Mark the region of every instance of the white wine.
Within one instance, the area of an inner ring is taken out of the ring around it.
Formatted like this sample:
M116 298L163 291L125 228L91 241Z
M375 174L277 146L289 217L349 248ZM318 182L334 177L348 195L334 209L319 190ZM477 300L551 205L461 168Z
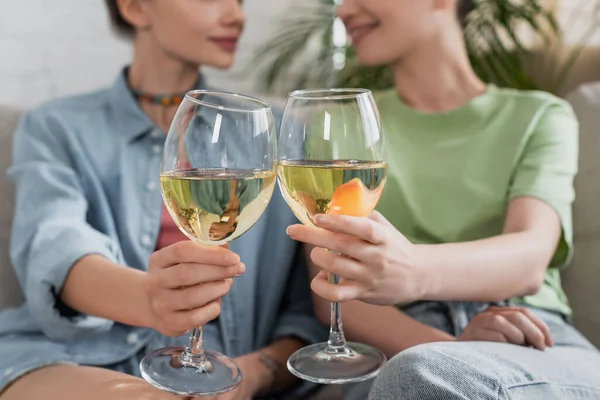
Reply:
M282 192L289 206L302 223L312 225L314 216L318 214L338 214L356 216L368 216L374 209L382 193L385 184L387 173L387 166L386 162L361 161L350 160L346 161L279 161L277 168L277 172Z
M265 210L271 198L275 184L275 171L232 170L222 169L213 170L187 170L177 171L161 175L161 187L165 203L171 216L183 233L191 239L208 244L220 245L238 238L251 228L259 219Z

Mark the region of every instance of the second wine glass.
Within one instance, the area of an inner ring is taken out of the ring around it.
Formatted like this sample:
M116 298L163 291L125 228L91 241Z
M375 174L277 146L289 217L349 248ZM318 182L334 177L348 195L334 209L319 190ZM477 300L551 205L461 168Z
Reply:
M181 231L192 241L215 246L227 243L243 235L259 220L270 200L275 186L276 132L272 111L268 103L251 97L229 93L209 91L192 91L187 94L172 123L164 148L160 179L164 202L171 216ZM188 346L163 348L149 354L140 362L141 375L151 384L161 389L183 396L212 396L232 390L240 384L242 378L240 370L235 361L220 353L203 348L202 328L197 328L191 334Z
M285 109L280 130L277 173L281 190L289 206L303 224L312 225L316 214L336 214L366 217L373 211L382 193L386 179L387 169L385 147L378 110L370 91L358 89L330 89L320 90L297 91L290 94ZM294 354L288 361L288 367L291 372L304 380L327 384L339 384L363 381L375 377L387 359L381 351L363 344L346 342L343 331L340 303L331 303L331 328L328 342L305 347ZM332 274L329 280L337 284L340 278Z

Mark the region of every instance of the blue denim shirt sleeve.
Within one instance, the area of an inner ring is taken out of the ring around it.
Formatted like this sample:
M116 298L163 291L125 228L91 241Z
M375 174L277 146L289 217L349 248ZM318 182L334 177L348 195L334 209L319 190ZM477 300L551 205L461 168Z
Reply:
M75 169L73 146L60 126L60 121L42 110L27 113L22 119L17 130L13 151L14 160L9 174L17 186L16 209L10 248L11 259L23 288L31 314L48 337L63 340L109 330L113 323L107 320L83 315L68 317L59 311L58 296L72 266L85 255L98 254L117 263L119 251L116 243L90 226L86 221L88 206L80 176Z

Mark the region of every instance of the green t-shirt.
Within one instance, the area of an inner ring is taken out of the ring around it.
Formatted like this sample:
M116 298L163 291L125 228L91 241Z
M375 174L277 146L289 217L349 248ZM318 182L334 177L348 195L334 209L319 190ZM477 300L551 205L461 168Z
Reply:
M530 196L540 199L555 209L562 223L562 238L548 270L543 288L535 295L515 300L523 304L568 314L571 310L561 284L559 270L571 261L573 236L571 208L574 197L573 180L577 170L578 146L578 123L569 104L547 93L508 90L490 86L487 92L459 109L446 113L437 114L421 113L404 105L393 90L380 93L376 95L388 148L388 180L378 210L414 243L431 244L473 241L501 234L509 201L519 196Z

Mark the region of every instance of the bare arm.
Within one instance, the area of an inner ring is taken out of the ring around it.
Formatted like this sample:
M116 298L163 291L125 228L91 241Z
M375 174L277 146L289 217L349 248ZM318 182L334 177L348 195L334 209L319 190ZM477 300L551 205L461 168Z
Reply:
M268 346L257 352L246 355L236 359L242 370L244 377L241 390L247 389L247 396L242 397L252 398L259 395L264 396L275 394L290 388L299 381L289 372L286 366L287 360L293 353L301 348L306 344L295 338L286 338L277 340Z
M384 352L389 359L400 352L407 349L421 344L456 340L455 337L418 321L394 307L373 305L358 301L344 303L343 308L344 327L347 339L373 346Z
M369 219L343 216L316 216L320 228L298 225L288 228L288 233L292 238L317 247L311 253L311 259L318 267L341 276L343 280L339 285L331 285L323 271L312 282L312 289L320 296L332 301L361 300L372 304L387 305L412 302L419 300L496 301L536 293L543 283L544 275L556 248L561 232L559 217L553 209L540 200L524 197L513 200L509 206L503 235L467 243L428 245L413 245L379 213L373 213ZM327 248L348 256L342 256L323 250Z
M421 246L421 267L428 271L428 292L424 298L437 300L490 301L498 301L537 293L542 286L547 268L556 249L561 233L560 221L555 211L542 201L532 198L522 197L514 200L509 204L503 235L472 242Z
M82 313L99 317L129 325L150 327L170 336L178 336L197 326L201 326L213 319L220 313L220 300L231 288L233 283L231 278L241 275L245 269L237 254L223 248L212 248L188 241L184 241L155 252L150 259L148 273L115 264L101 256L95 255L85 256L72 267L61 292L61 299L65 304Z
M144 281L147 273L135 269L120 266L99 255L91 255L84 257L74 265L66 280L61 293L61 300L70 307L84 314L91 315L134 326L149 326L149 305L148 298L144 289Z

